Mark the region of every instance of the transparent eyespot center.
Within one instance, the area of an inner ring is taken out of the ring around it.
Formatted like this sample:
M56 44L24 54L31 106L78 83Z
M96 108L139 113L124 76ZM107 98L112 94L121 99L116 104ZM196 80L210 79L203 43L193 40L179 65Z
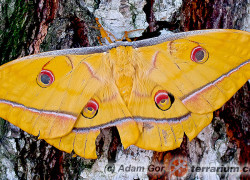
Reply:
M97 114L98 113L99 105L97 101L93 99L89 100L88 102L84 107L81 114L86 118L90 119L94 118Z
M194 48L191 53L191 60L197 63L203 63L207 61L208 59L208 55L207 51L200 46L198 46Z
M168 92L164 90L160 90L155 94L154 99L156 105L160 110L164 111L168 110L171 106L172 104L171 99L168 93L166 93Z
M53 74L50 70L42 70L39 74L37 78L37 82L39 86L40 85L42 87L47 87L49 86L54 82L55 78Z

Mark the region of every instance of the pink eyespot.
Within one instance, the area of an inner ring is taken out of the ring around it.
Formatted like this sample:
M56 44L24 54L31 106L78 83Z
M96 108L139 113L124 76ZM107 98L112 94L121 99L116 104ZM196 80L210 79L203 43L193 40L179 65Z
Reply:
M90 99L86 105L84 107L81 114L86 118L91 119L97 115L99 107L99 105L97 101L93 99Z
M207 51L200 46L198 46L194 48L191 53L191 60L197 63L202 63L206 62L208 58L208 54Z
M55 78L53 74L50 70L47 70L43 69L38 76L37 80L38 84L42 87L47 87L49 86L54 82Z
M169 109L170 108L172 104L171 99L168 93L166 93L168 92L164 90L160 90L155 94L154 99L156 105L159 109L164 111Z
M87 104L85 107L87 108L91 108L96 111L97 109L98 111L99 106L97 102L93 99L91 99Z

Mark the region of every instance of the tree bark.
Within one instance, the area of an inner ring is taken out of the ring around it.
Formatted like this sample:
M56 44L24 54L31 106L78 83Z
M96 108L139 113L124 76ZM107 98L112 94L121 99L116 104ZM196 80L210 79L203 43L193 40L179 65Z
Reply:
M113 33L119 39L124 31L142 28L146 31L132 33L131 36L141 36L137 39L143 39L156 36L167 29L176 32L200 29L221 28L228 28L249 30L246 24L249 20L247 16L247 0L184 0L166 1L146 0L95 1L71 0L27 0L23 1L17 0L2 0L0 15L0 64L27 55L52 50L99 45L97 38L100 34L95 23L95 17L98 17L105 28ZM3 120L0 120L0 179L100 179L170 179L171 165L176 157L186 160L190 164L215 163L219 165L246 165L250 163L249 130L250 126L249 119L249 83L242 87L222 108L214 113L214 118L211 124L207 127L191 142L185 137L180 148L175 150L161 153L143 150L133 146L124 151L116 128L103 129L96 141L98 160L87 160L80 157L72 157L73 154L64 153L49 145L43 140L39 140L35 137L26 133ZM105 171L108 164L116 167L125 163L129 165L144 164L150 165L160 164L167 168L159 173L147 171L140 173L114 173ZM185 175L185 179L215 179L246 179L245 174L215 173L211 176L205 173L193 173L189 172Z

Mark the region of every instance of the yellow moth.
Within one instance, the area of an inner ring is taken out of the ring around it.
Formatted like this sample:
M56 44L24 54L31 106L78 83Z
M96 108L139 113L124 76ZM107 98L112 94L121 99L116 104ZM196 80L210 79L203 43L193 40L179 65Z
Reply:
M47 52L18 59L0 66L0 116L29 133L38 136L57 148L69 153L73 151L81 157L97 159L95 141L102 128L116 126L119 132L122 143L125 149L132 144L144 149L158 151L165 151L174 149L179 147L182 141L184 132L191 141L205 127L211 122L214 111L222 106L250 77L250 51L249 47L250 41L250 33L236 30L203 30L167 35L145 40L133 42L119 42L104 46L62 50Z

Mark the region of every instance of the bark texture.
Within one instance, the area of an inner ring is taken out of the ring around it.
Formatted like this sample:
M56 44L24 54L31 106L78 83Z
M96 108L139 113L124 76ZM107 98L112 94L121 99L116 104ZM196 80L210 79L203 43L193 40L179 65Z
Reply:
M176 179L177 175L186 174L181 178L188 179L247 179L245 174L215 173L211 175L203 173L186 173L185 169L180 169L180 173L174 174L171 170L171 165L181 160L185 163L199 164L236 165L246 165L250 163L249 130L250 126L249 115L249 82L241 89L219 110L214 113L214 118L211 124L206 128L191 142L185 137L180 148L175 150L161 153L143 150L133 146L124 151L116 128L103 129L96 142L98 156L98 160L88 160L62 152L50 146L44 141L30 135L3 120L0 120L0 179ZM248 27L247 10L248 0L174 0L114 0L110 1L74 0L2 0L0 14L0 64L4 63L22 56L51 50L98 45L97 37L101 34L95 28L95 17L98 17L104 26L119 38L122 31L144 28L145 31L137 32L131 36L141 36L137 39L143 39L165 33L166 29L176 32L193 30L197 29L224 28L242 29ZM134 173L128 172L113 173L105 171L107 167L117 167L125 164L130 165L161 165L168 168L158 173L147 171Z

